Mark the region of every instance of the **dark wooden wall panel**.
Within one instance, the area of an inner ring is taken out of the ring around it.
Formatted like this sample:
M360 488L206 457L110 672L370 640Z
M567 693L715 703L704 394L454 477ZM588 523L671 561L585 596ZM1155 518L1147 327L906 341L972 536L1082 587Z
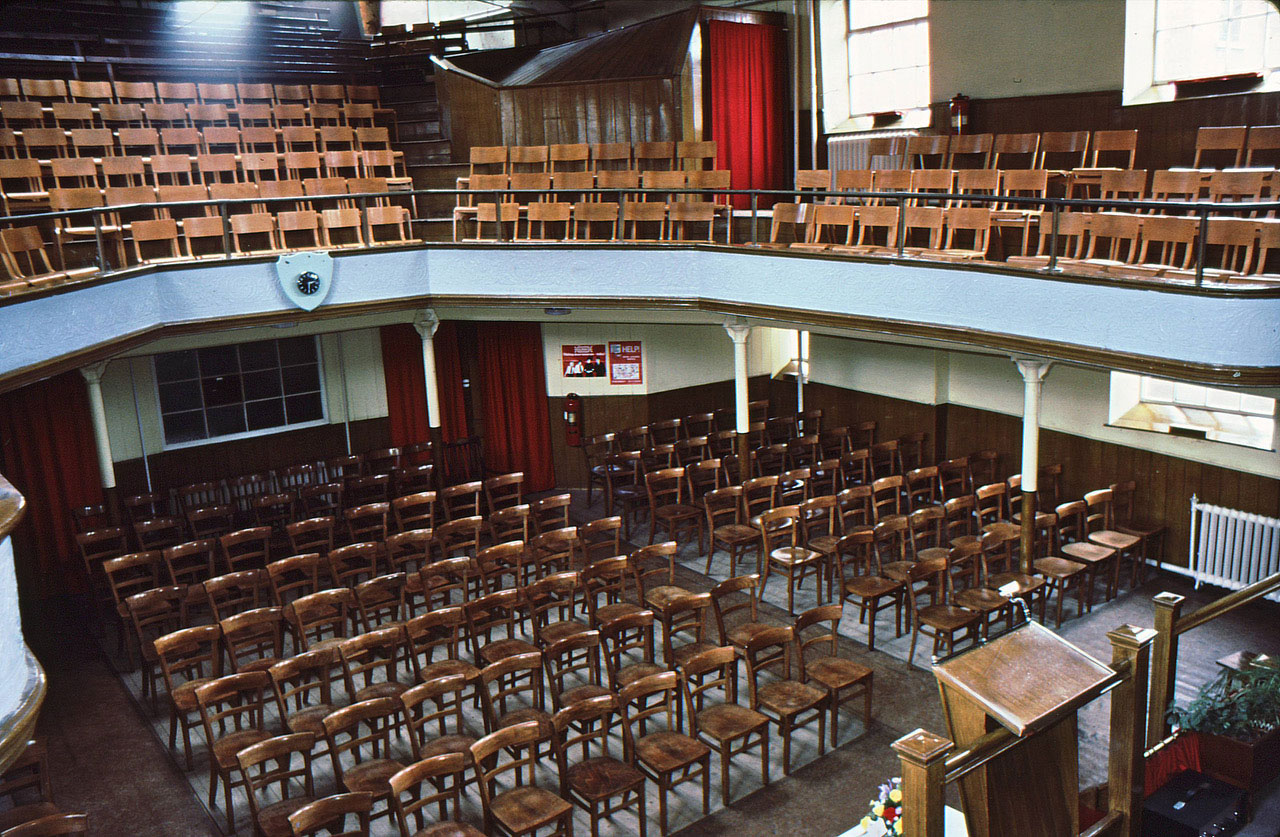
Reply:
M497 90L454 72L441 71L436 74L446 132L450 138L455 160L468 161L470 147L499 145L503 143L502 128L499 109L499 99Z
M281 433L166 451L148 457L155 490L166 490L199 481L225 479L347 454L343 424L328 424ZM353 422L350 427L352 451L356 453L388 447L389 443L389 424L386 418ZM115 463L119 491L126 496L147 491L143 461L139 458Z
M1063 464L1063 492L1067 498L1082 497L1084 493L1123 479L1135 479L1139 486L1137 515L1147 520L1162 521L1169 525L1168 559L1179 565L1187 566L1190 523L1189 500L1193 494L1206 502L1273 517L1280 515L1280 480L1107 442L1046 430L1041 433L1041 462ZM1001 472L1006 475L1018 471L1021 445L1021 418L965 407L951 406L947 443L948 456L956 456L987 448L999 450Z
M491 125L487 124L461 135L455 132L452 136L456 155L464 155L471 144L541 145L546 144L663 141L682 139L678 83L672 79L643 79L628 81L586 82L491 89L453 73L444 73L448 81L452 125L462 119L481 117L498 126L493 141L477 142L476 137L488 136ZM466 85L490 92L490 98ZM458 79L464 82L459 91Z
M1200 126L1237 125L1280 125L1280 92L1205 97L1162 103L1123 107L1119 90L1073 94L973 100L970 107L972 132L999 133L1116 129L1139 129L1139 141L1136 160L1137 168L1160 169L1192 165L1196 132ZM934 103L934 125L948 125L947 103Z

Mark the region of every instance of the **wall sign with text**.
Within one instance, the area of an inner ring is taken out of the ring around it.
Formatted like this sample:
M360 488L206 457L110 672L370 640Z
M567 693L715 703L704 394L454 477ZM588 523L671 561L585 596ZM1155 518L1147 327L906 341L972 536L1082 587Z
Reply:
M562 371L563 377L581 378L605 378L605 345L573 345L563 344L562 349Z
M640 341L615 341L608 344L610 383L616 385L624 385L639 384L643 383L642 360L642 349Z

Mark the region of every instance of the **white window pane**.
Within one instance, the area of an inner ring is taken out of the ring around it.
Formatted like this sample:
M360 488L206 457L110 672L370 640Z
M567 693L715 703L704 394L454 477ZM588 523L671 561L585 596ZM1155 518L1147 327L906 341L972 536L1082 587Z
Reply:
M1205 388L1199 385L1179 382L1175 382L1173 400L1180 404L1201 406L1205 404Z
M1242 411L1264 416L1273 416L1275 409L1275 399L1267 397L1246 394L1242 394L1240 398L1241 399L1240 408Z
M1240 411L1240 399L1239 393L1210 388L1205 388L1205 405L1212 409L1219 410Z
M1164 401L1173 401L1173 382L1161 379L1144 377L1142 383L1142 400Z

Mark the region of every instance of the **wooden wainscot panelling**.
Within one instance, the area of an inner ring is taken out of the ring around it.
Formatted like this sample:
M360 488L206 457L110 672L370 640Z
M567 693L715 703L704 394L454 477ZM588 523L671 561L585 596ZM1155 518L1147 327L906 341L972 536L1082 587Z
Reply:
M152 485L159 491L205 480L217 480L280 469L296 464L313 462L343 455L347 452L343 424L337 423L230 441L175 449L151 455L149 461ZM351 422L351 452L358 453L389 447L389 426L386 418ZM116 463L116 474L120 492L125 496L146 491L146 478L141 458Z
M1133 479L1137 482L1136 515L1142 519L1168 525L1166 560L1180 566L1187 566L1190 531L1190 499L1193 494L1205 502L1268 516L1280 515L1280 480L1121 445L1047 430L1041 432L1040 462L1063 464L1063 495L1069 499L1120 480ZM946 454L956 456L987 448L1000 451L1000 472L1005 475L1018 472L1021 440L1021 418L955 405L949 407L950 415Z
M805 389L805 409L821 408L824 412L823 427L846 426L869 420L877 421L876 441L885 441L921 431L927 432L926 451L936 443L938 406L919 403L817 383L809 383Z
M444 130L451 140L456 161L465 162L469 159L469 149L473 146L491 146L503 144L502 128L499 113L497 89L457 73L451 72L439 72L434 76L438 81L442 118L445 122Z
M973 100L970 105L971 130L976 133L1010 133L1079 130L1137 129L1139 133L1135 167L1153 170L1192 165L1197 128L1204 126L1280 124L1280 92L1211 96L1135 106L1122 107L1120 90L1053 95ZM934 125L946 125L948 117L948 102L933 104Z

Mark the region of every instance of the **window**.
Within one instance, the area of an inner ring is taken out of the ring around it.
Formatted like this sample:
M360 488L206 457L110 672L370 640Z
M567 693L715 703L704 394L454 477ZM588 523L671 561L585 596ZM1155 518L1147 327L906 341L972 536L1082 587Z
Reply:
M861 2L846 0L848 25L847 48L848 54L850 113L854 116L929 107L930 102L928 0L880 0L876 2Z
M1175 94L1175 83L1257 72L1264 79L1255 91L1279 89L1280 82L1280 12L1270 0L1128 0L1126 8L1126 28L1124 97L1125 103L1139 103L1172 99Z
M164 353L154 357L160 412L166 446L177 446L216 439L269 432L325 420L322 376L316 338L309 336Z
M1275 399L1233 391L1216 389L1200 385L1112 371L1110 423L1117 426L1200 438L1272 450L1275 428Z

